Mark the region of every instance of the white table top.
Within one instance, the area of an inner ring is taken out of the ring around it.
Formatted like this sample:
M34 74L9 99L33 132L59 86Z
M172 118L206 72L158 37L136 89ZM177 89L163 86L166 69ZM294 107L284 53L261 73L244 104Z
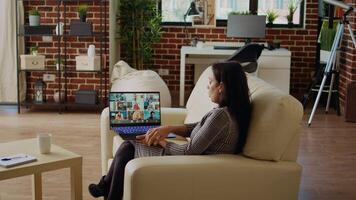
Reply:
M55 145L51 144L51 153L47 154L41 154L38 147L37 142L37 137L32 139L21 140L5 143L0 143L0 157L12 155L22 153L30 155L36 157L37 161L13 167L7 168L0 167L0 180L7 179L5 178L17 177L13 174L17 173L17 176L25 175L35 171L47 171L67 167L73 164L77 164L79 159L81 163L82 156L79 155Z
M206 55L231 55L237 50L230 50L218 49L214 49L214 47L209 45L207 45L200 48L191 46L182 46L181 49L181 53L186 54ZM291 56L291 52L288 50L284 48L278 48L280 49L270 50L266 50L268 49L263 50L261 56L268 56L272 55L275 56Z

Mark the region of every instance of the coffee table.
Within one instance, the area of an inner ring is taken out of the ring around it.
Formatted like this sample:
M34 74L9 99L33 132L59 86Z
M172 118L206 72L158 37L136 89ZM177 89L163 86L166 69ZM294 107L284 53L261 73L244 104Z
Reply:
M0 156L6 156L20 153L24 153L33 156L37 158L37 161L30 163L9 168L4 168L0 167L0 181L3 180L18 177L29 175L33 175L33 200L42 200L42 173L48 171L66 168L70 168L71 178L71 200L82 200L82 156L79 155L64 149L56 145L51 145L51 154L41 154L37 145L37 138L31 139L15 141L6 143L0 143Z

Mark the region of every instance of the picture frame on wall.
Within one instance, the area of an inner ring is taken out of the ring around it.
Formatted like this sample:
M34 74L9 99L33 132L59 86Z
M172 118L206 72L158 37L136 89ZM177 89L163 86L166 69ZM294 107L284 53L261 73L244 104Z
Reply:
M199 16L194 16L192 19L192 25L195 27L215 27L216 25L215 6L215 0L196 0L195 2L198 10L200 14Z

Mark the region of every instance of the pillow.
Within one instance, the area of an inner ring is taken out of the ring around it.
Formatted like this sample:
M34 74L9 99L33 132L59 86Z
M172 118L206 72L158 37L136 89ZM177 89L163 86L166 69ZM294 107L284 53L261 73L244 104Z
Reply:
M131 72L137 71L137 70L129 66L125 61L121 60L115 64L112 71L111 76L111 83L113 84L116 80L121 78L127 74Z

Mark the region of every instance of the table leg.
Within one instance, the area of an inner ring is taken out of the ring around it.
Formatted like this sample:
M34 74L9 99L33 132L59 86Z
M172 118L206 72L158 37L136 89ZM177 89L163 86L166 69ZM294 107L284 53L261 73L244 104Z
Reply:
M33 190L32 195L33 193L33 198L31 199L36 200L42 200L42 178L41 173L35 173L34 175L33 173L32 180L32 186Z
M186 54L182 52L181 51L180 60L180 97L179 104L180 106L184 106L185 87L185 60Z
M71 200L82 200L83 196L82 191L82 165L80 164L81 165L77 165L70 168L71 176Z

